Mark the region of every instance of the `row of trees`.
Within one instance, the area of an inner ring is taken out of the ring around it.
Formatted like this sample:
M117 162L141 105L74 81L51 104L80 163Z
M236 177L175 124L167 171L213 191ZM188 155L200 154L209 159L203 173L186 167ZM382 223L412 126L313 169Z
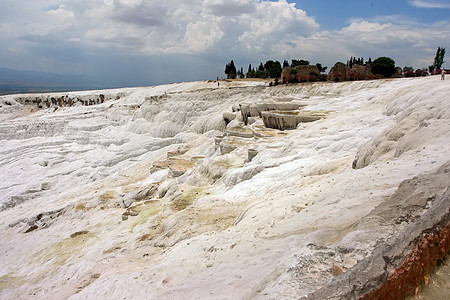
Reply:
M278 61L269 60L264 64L261 62L258 68L255 69L250 63L247 73L244 73L242 66L239 71L236 69L233 59L232 61L226 65L225 69L225 73L227 77L233 79L237 77L240 78L248 77L246 78L280 78L282 69L280 62Z
M246 74L244 75L248 78L279 78L281 75L282 67L279 61L268 60L265 64L261 62L257 69L253 68L251 64L249 64L248 70Z
M429 74L440 74L442 70L442 67L445 61L445 55L446 51L445 48L439 47L438 46L434 60L433 64L429 66L426 68L418 69L414 70L414 68L409 66L404 67L403 70L403 75L406 77L415 77L426 76Z
M368 61L364 62L364 58L362 57L360 58L352 57L348 60L347 61L347 67L348 65L351 69L353 65L363 65L367 63L367 64L371 64L372 63L372 59L369 57Z
M255 69L250 63L249 65L247 73L244 73L243 68L237 69L236 68L233 60L225 66L225 73L227 77L232 79L237 78L280 78L282 70L285 67L294 67L302 65L310 65L310 62L305 60L299 60L293 59L290 65L287 60L284 60L283 65L278 61L268 60L263 65L262 61L259 66ZM326 71L327 67L323 67L319 62L316 65L321 73Z
M304 66L310 65L310 62L306 60L302 60L292 59L291 64L285 59L282 66L279 61L268 60L264 65L262 61L256 70L250 63L247 73L244 74L243 68L237 71L233 60L225 66L225 74L227 74L227 78L231 78L233 79L237 77L242 78L280 78L282 70L282 68L289 67L294 68L297 66L306 65ZM370 65L372 74L384 77L390 77L396 73L395 61L388 57L379 57L372 62L371 57L365 62L363 58L351 57L347 62L347 66L351 68L354 65ZM440 73L444 61L446 49L438 46L433 65L429 66L427 70L431 73L436 72ZM403 69L403 73L406 77L421 76L426 76L428 73L426 69L417 69L416 71L411 67L406 67ZM327 67L323 67L320 63L315 64L321 73L326 71Z

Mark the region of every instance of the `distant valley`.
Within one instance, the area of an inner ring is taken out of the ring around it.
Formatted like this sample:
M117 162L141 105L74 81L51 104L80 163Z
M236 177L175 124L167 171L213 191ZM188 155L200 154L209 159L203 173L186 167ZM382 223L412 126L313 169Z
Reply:
M98 79L83 75L50 73L46 72L28 71L21 71L4 68L0 68L0 95L20 93L51 92L97 89L107 87L106 85L100 84Z

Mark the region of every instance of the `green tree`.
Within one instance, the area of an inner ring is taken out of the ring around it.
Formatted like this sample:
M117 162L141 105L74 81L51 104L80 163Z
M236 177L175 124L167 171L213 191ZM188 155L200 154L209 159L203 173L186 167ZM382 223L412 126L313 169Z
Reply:
M289 64L287 60L284 60L283 64L283 68L288 67L289 67Z
M316 65L319 70L320 73L322 73L326 71L327 67L321 67L323 66L319 63L316 64Z
M435 58L434 59L434 65L436 69L441 69L442 66L444 62L445 54L446 51L445 48L438 47Z
M237 73L236 70L236 66L235 68L234 62L232 59L230 63L226 65L225 69L225 73L227 76L227 78L235 78Z
M412 72L414 72L414 68L410 66L405 66L403 69L403 73Z
M242 78L242 74L240 70L237 70L237 72L236 76L240 78Z
M299 60L293 59L291 63L291 67L295 67L301 65L309 65L310 63L309 61L303 60Z
M267 72L268 77L271 78L278 78L281 76L281 72L282 70L280 62L276 61L268 60L264 65L264 67Z
M388 57L379 57L372 62L372 73L375 74L379 74L385 77L391 77L396 72L395 65L395 61Z
M435 65L434 64L429 66L428 65L428 70L430 73L431 75L433 73L435 69Z
M261 62L258 68L258 71L264 71L265 70L263 65L262 62Z

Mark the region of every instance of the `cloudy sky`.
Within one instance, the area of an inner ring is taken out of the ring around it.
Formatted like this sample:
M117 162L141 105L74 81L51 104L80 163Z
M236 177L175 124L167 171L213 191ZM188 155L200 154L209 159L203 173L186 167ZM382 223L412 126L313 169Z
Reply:
M304 59L330 67L337 61L344 61L351 56L375 59L380 56L391 56L399 66L425 67L431 65L438 46L447 48L450 55L450 0L299 0L295 1L285 0L271 1L263 0L6 0L0 1L0 67L21 70L30 70L69 74L84 74L95 77L110 86L147 85L179 81L211 79L225 76L224 71L225 64L233 59L237 67L243 66L245 71L250 63L256 65L269 59L278 60Z

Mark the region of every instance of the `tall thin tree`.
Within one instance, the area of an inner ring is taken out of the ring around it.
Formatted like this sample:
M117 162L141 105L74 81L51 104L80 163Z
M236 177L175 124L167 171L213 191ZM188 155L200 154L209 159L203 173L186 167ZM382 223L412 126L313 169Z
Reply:
M442 66L444 62L445 54L446 51L445 48L438 47L435 58L434 59L434 65L436 69L441 69Z

